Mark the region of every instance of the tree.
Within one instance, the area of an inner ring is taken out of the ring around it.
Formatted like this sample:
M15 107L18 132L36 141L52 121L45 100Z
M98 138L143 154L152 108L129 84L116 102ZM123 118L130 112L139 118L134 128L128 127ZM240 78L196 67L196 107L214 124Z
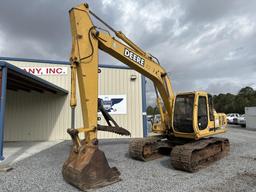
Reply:
M254 89L252 87L246 86L248 87L245 87L241 89L240 90L238 93L238 95L244 95L245 96L254 95L255 93Z
M148 106L147 109L147 115L153 115L154 111L154 108L152 106Z
M240 113L240 114L244 113L244 108L247 107L256 106L256 91L252 88L247 86L241 89L240 90L237 95L229 94L231 93L215 95L213 98L216 111L220 112L229 113Z
M150 115L159 114L159 111L158 107L154 107L154 109L152 106L148 106L147 109L147 115Z

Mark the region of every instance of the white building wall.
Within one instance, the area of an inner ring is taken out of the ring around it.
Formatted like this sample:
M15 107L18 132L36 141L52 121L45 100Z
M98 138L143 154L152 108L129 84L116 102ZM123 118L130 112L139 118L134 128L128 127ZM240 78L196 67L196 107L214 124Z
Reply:
M18 92L7 90L7 99L5 121L5 141L36 140L47 140L70 139L65 130L70 127L71 121L69 102L69 95L65 96L56 95L49 93L41 94L33 91L31 92L18 91ZM127 114L121 115L112 115L119 125L129 130L133 137L143 137L142 102L142 98L141 75L133 70L127 69L101 68L102 71L99 76L99 95L126 95L127 99ZM70 93L70 68L68 65L52 64L34 62L6 61L20 68L25 67L67 67L67 75L42 75L40 77L52 83L69 91ZM82 118L79 94L78 92L78 105L76 109L76 127L82 127ZM100 138L123 138L123 136L105 132L98 132ZM136 81L131 81L131 75L136 75ZM105 123L102 119L100 123Z
M246 128L253 129L255 129L256 131L256 107L245 107L245 114L246 124Z

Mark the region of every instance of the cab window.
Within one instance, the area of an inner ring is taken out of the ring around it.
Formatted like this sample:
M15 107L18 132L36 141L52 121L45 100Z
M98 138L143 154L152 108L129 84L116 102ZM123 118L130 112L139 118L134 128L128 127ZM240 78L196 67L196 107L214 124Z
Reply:
M209 109L209 115L210 121L214 121L214 115L213 108L214 110L213 101L213 97L210 95L208 95Z
M174 129L179 132L189 133L193 133L193 113L194 99L194 95L192 94L190 95L179 95L176 97L174 111L174 121L173 126L174 124Z
M207 105L206 97L204 96L199 96L198 105L198 126L200 130L202 130L206 128L207 128L208 124L208 120Z

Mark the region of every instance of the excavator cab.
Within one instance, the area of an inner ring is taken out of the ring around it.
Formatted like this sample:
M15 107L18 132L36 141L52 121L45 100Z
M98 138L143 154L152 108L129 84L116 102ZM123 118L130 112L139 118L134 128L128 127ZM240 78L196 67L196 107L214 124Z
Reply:
M171 118L172 126L168 131L164 130L166 122L163 120L168 118L162 115L163 118L160 123L153 125L153 132L163 135L166 134L168 139L164 140L160 137L155 137L147 140L143 139L138 139L131 142L129 150L130 152L130 156L139 160L146 161L154 158L158 158L158 153L170 154L172 168L189 172L194 172L198 170L203 166L207 166L211 163L227 155L229 148L229 142L227 138L208 137L217 134L224 133L226 130L226 115L222 113L216 113L213 106L213 97L206 92L200 91L196 91L194 92L182 93L175 96ZM140 153L136 152L140 150Z
M173 111L173 129L175 136L196 139L196 140L209 135L219 133L225 132L225 128L226 122L219 119L226 119L224 114L218 116L214 115L213 98L211 95L206 92L200 91L195 92L190 92L186 93L178 94L175 99Z

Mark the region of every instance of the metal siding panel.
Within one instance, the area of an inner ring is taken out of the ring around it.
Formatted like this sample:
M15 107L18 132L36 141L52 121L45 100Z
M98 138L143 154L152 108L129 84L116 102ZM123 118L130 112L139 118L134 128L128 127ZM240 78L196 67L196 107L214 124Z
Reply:
M113 117L117 122L121 126L128 129L132 133L132 137L143 137L142 114L142 104L141 100L142 96L141 91L141 75L133 70L107 69L102 69L102 77L99 82L100 84L100 89L99 93L102 95L107 95L116 94L118 95L123 94L127 95L127 115L113 115ZM99 133L99 138L119 138L123 137L115 134L107 133ZM134 73L137 77L136 81L130 81L130 77ZM100 123L104 123L103 119Z
M42 94L35 92L31 92L29 93L21 91L16 92L14 91L7 91L7 108L5 122L6 122L5 131L6 129L5 140L8 141L35 140L49 140L64 139L59 133L59 129L65 120L67 126L62 127L63 133L67 128L70 123L68 118L66 118L62 115L63 109L62 111L63 106L68 104L68 100L66 96L61 96L50 94Z

